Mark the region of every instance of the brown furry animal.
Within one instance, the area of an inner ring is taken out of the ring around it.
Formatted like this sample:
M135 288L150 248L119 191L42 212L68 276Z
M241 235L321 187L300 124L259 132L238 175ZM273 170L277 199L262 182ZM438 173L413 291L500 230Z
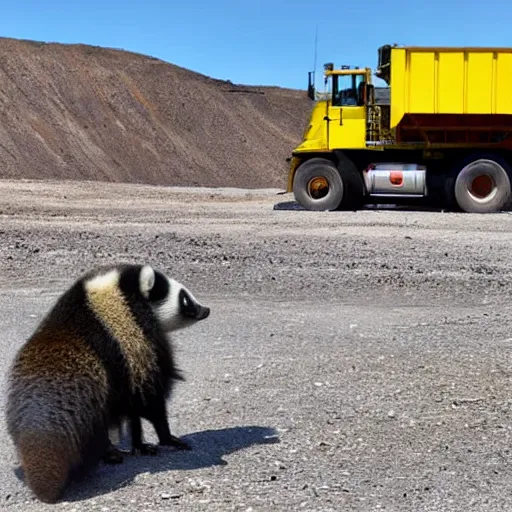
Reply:
M59 499L70 477L77 471L89 470L102 459L108 462L122 462L122 457L109 440L109 430L128 420L131 427L132 451L155 454L156 448L142 442L141 418L146 418L154 425L160 444L188 450L188 445L171 434L167 420L166 403L174 381L181 378L174 362L172 349L166 334L208 317L210 310L200 304L184 286L149 266L122 264L97 269L85 275L63 294L35 332L18 352L9 374L9 389L6 415L8 431L18 451L27 484L42 502L53 503Z

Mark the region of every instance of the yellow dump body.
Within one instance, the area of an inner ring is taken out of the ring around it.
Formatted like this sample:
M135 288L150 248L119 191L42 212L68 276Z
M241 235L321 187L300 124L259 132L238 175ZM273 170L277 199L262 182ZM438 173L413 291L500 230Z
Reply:
M395 128L406 114L512 114L512 48L446 48L424 47L394 47L391 51L391 105L390 128Z

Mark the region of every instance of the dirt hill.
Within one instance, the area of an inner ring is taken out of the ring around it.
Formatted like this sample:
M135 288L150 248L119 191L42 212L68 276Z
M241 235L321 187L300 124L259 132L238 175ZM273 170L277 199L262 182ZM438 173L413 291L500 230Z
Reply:
M0 38L0 177L13 178L105 180L119 182L193 186L284 187L286 182L286 157L299 141L311 107L305 92L271 87L248 87L213 79L154 58L124 51L83 45L51 44Z

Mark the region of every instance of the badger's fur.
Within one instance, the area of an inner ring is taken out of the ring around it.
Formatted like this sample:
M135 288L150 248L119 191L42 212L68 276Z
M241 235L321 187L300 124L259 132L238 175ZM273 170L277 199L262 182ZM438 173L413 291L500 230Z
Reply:
M27 484L42 502L57 502L73 472L90 469L101 460L113 463L122 461L122 456L109 441L109 431L127 421L131 428L132 452L155 453L156 447L143 443L141 417L149 420L155 428L160 444L185 449L190 447L171 434L167 419L166 402L175 380L182 379L175 365L172 349L166 334L206 318L211 310L202 306L184 286L149 266L122 264L95 269L80 278L58 300L52 309L17 354L10 370L6 415L8 431L17 449Z

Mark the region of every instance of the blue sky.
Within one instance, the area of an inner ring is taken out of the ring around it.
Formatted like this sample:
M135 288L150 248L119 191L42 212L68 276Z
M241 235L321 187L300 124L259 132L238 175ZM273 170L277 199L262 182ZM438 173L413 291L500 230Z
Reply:
M353 2L326 0L321 1L251 0L185 0L109 1L87 0L9 0L3 3L0 18L0 36L66 43L82 43L126 49L154 56L181 66L218 78L240 83L305 88L308 71L313 69L315 29L318 24L318 45L317 70L326 62L375 67L377 62L377 49L381 44L512 46L512 3L501 0L483 2L475 0L431 0L427 2L399 1L379 2L372 0ZM321 70L317 75L319 86Z

